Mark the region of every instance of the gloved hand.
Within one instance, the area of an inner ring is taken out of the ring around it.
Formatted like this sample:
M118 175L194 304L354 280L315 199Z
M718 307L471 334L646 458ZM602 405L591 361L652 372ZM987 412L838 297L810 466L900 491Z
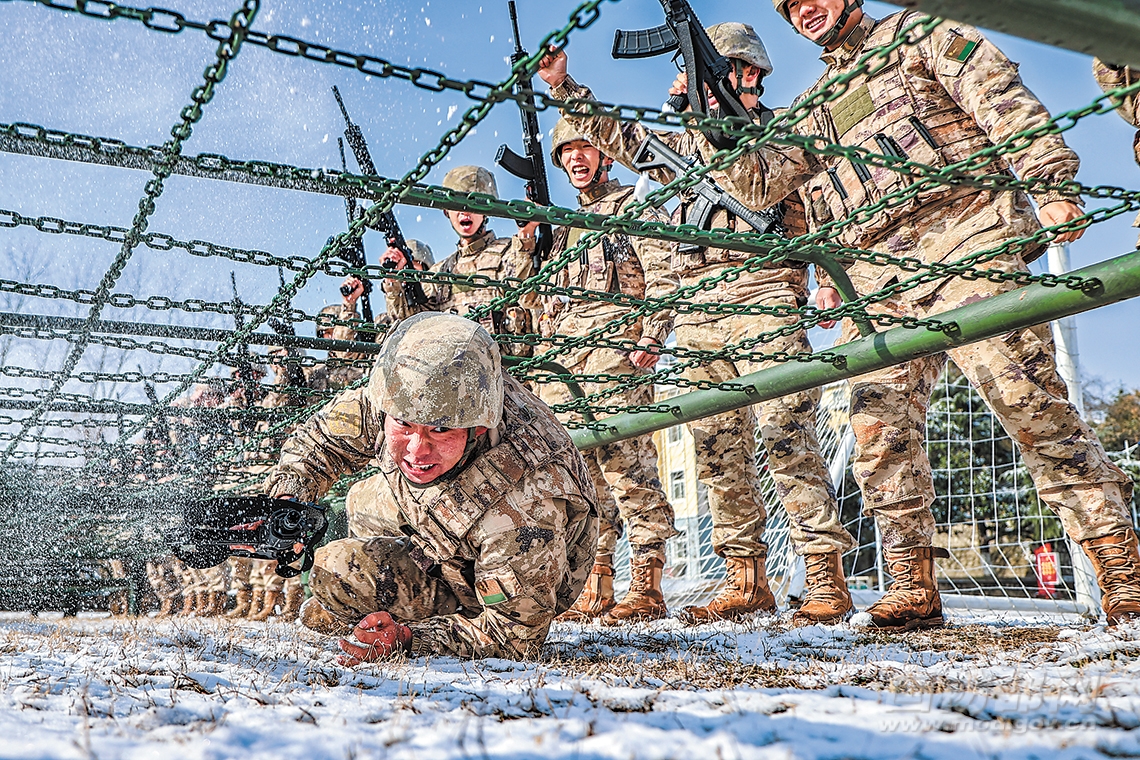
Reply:
M353 632L353 639L339 639L338 646L345 654L338 656L337 660L341 665L352 666L365 662L373 662L409 648L413 633L408 627L396 622L388 612L382 611L370 614L359 622Z

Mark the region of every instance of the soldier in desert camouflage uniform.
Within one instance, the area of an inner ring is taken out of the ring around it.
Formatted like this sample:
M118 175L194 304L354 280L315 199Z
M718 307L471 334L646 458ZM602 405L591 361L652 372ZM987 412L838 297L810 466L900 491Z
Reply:
M1128 477L1107 458L1094 432L1077 414L1056 371L1050 330L1046 324L948 352L1018 443L1042 500L1058 513L1067 533L1081 543L1095 565L1109 622L1140 613L1140 559L1128 507L1133 486ZM939 169L1047 121L1047 111L1021 81L1016 66L972 27L947 21L921 40L898 47L870 75L855 75L840 98L821 103L794 130L876 153L893 153ZM890 629L938 626L944 622L934 572L933 482L924 446L925 419L931 388L947 358L941 354L861 376L852 382L851 423L858 442L852 466L863 492L865 509L877 519L894 586L855 623ZM923 189L906 202L890 204L858 223L846 223L836 239L844 245L927 262L948 262L1036 233L1041 226L1025 192L987 190L956 184ZM759 209L799 188L808 200L808 229L851 218L854 211L914 182L910 175L787 147L766 146L744 156L717 177L745 203ZM903 11L878 22L861 12L861 0L774 0L774 5L800 33L823 46L827 69L809 95L830 79L851 70L864 53L888 44L919 15ZM1018 287L983 279L942 279L896 294L872 307L878 313L923 318ZM1047 134L1007 158L996 158L982 171L1046 179L1051 186L1074 177L1079 161L1059 135ZM1046 187L1034 192L1042 222L1053 227L1081 215L1077 199ZM909 276L901 268L857 262L848 271L859 293L869 294ZM993 271L1026 271L1027 255L1011 251L979 266ZM839 305L838 293L823 286L816 303L825 309ZM1056 235L1060 243L1080 236L1076 231ZM706 160L714 150L706 141L700 145ZM857 337L849 320L843 338Z
M266 485L273 496L317 500L340 476L360 469L378 455L382 478L373 481L372 499L357 501L348 513L351 537L320 548L309 580L314 597L303 606L301 620L308 627L334 634L354 633L356 641L341 640L347 663L375 659L400 650L470 657L521 657L535 655L556 615L568 609L580 593L594 558L598 532L595 489L584 462L550 410L502 370L497 344L483 327L453 314L422 313L399 323L382 346L367 387L344 392L292 435Z
M1135 85L1140 79L1140 71L1128 66L1118 66L1104 62L1095 57L1093 63L1094 76L1099 86L1106 92ZM1129 124L1140 127L1140 96L1136 91L1123 98L1122 102L1117 111ZM1140 164L1140 130L1134 137L1133 146L1137 164ZM1140 215L1132 226L1140 227Z
M757 425L767 450L769 469L790 519L794 548L806 558L807 580L803 601L793 618L797 624L840 621L853 610L839 557L854 541L841 524L833 486L816 437L815 418L820 395L818 390L792 395L688 424L695 442L699 479L708 486L714 550L727 561L728 585L709 605L686 608L686 618L695 621L737 617L755 611L775 612L776 604L765 573L767 546L762 539L767 517L755 455ZM800 318L793 311L807 301L807 268L791 261L771 264L691 297L694 302L712 304L754 304L785 310L785 314L722 315L691 311L675 317L677 347L713 351L764 333L783 330L783 336L762 345L763 352L811 353L805 331L791 329ZM725 22L707 30L718 51L737 64L731 75L743 101L763 124L773 115L759 103L760 81L772 68L762 43L750 25ZM666 261L643 260L647 269L663 266L676 274L672 282L664 278L649 281L648 298L666 297L679 286L691 286L745 260L750 254L721 249L655 249L649 255L668 256ZM566 112L566 117L605 153L628 165L648 132L642 125ZM773 360L720 360L685 370L686 380L724 383L773 364ZM550 84L552 97L593 99L591 91L566 75L564 53L546 58L539 74ZM658 135L681 155L697 154L700 134L671 132ZM714 216L712 226L744 231L752 228L721 211ZM655 313L659 334L675 322L673 311ZM655 180L671 182L673 173L661 170L649 174ZM784 223L793 227L790 213Z
M456 251L430 270L434 272L481 277L491 281L500 281L509 278L525 279L533 273L533 255L537 222L526 224L513 239L499 238L487 226L487 216L473 212L448 210L444 212L460 239ZM422 311L450 312L462 315L501 297L504 291L500 287L479 282L472 284L423 284L428 305L416 307L408 303L401 282L388 278L383 284L389 314L397 321ZM481 324L495 336L536 334L532 310L541 306L533 293L519 303L494 312L482 318ZM484 167L462 166L448 171L441 186L456 191L482 194L499 198L494 175ZM507 340L501 344L504 353L514 356L530 356L534 350L529 343ZM401 265L403 253L389 248L381 257L381 264Z
M668 614L660 586L665 560L665 541L676 535L673 509L663 492L658 471L656 447L650 436L640 436L586 452L585 457L601 499L612 493L629 534L631 553L631 583L628 595L616 606L613 591L613 554L619 534L617 526L603 525L597 559L582 595L565 619L601 618L604 624L663 618ZM667 279L671 244L617 233L608 235L557 273L552 284L643 299L647 280ZM635 189L608 178L611 162L563 120L554 129L551 148L553 166L563 169L579 194L581 210L604 215L616 215L635 202ZM582 336L624 315L628 308L601 300L548 295L544 300L541 326L544 336ZM644 375L658 357L640 350L641 366L632 362L629 351L600 347L584 347L557 359L571 374ZM608 335L608 339L663 345L671 326L655 314ZM653 385L642 385L609 397L606 404L637 406L653 403ZM582 230L561 227L556 234L553 257L578 244ZM564 384L553 383L540 386L540 397L550 405L572 400ZM591 394L614 388L617 382L584 382L584 392ZM642 213L642 220L668 222L667 216L654 208ZM642 262L652 262L657 268L646 273Z

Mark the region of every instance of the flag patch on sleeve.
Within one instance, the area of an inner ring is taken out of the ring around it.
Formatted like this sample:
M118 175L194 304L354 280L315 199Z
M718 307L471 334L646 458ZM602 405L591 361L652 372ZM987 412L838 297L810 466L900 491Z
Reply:
M974 52L978 45L977 41L967 39L954 33L945 53L945 57L953 61L960 63L966 62Z
M497 579L491 578L480 580L476 585L481 599L484 606L489 606L506 601L509 597L503 585Z

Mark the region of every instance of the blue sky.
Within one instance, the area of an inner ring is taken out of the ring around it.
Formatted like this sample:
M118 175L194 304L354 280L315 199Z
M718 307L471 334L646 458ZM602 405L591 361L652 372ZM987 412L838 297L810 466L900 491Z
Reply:
M0 3L0 24L6 36L0 54L6 82L0 90L0 122L26 122L143 145L162 143L214 54L215 45L198 32L161 35L130 21L96 21L18 1ZM210 152L316 167L337 165L336 140L343 127L329 87L337 84L368 138L379 173L399 177L436 142L472 102L454 93L429 93L406 84L246 47L184 148L187 154ZM266 0L253 27L442 71L453 77L497 81L507 76L512 43L505 2L275 2ZM313 255L329 235L344 229L343 204L336 198L175 177L158 203L150 230L284 255ZM31 216L56 216L76 221L129 226L147 177L144 173L0 154L0 207ZM569 49L572 73L608 102L660 104L675 70L666 58L615 62L608 57L614 29L652 26L661 22L660 4L647 0L603 3L600 18L590 29L574 32ZM233 268L245 299L264 304L276 290L276 274L268 269L139 248L115 291L226 300ZM822 69L815 46L796 36L766 1L693 3L705 24L734 20L753 24L766 42L776 70L766 83L766 103L781 107L815 81ZM993 39L1020 65L1023 78L1054 113L1085 105L1098 95L1088 57L996 34ZM1140 317L1140 303L1119 304L1078 318L1083 371L1112 385L1140 387L1140 356L1127 325ZM37 279L64 287L93 287L119 247L102 241L48 235L22 229L0 231L0 250L33 251L43 268ZM1085 120L1065 136L1083 159L1080 181L1137 188L1140 171L1132 160L1132 130L1113 113ZM518 111L503 104L427 178L436 184L450 167L468 163L490 164L500 142L520 148ZM1076 268L1132 250L1137 236L1129 218L1118 218L1092 229L1071 250ZM547 32L563 25L576 4L568 0L519 0L522 36L528 50ZM397 211L406 235L427 241L440 257L450 252L455 239L441 212L402 206ZM229 327L225 318L107 308L103 317ZM171 0L170 7L195 19L229 18L233 6L211 0ZM310 314L337 297L335 281L320 274L296 302ZM78 306L27 300L21 308L36 313L85 314ZM574 207L575 199L562 174L550 170L554 203ZM184 359L143 357L145 366L184 371L191 367ZM34 359L52 369L62 361L62 342L48 351L41 344ZM497 170L500 192L507 197L522 197L521 183ZM373 263L381 248L380 238L371 232L365 239ZM872 2L867 10L879 17L898 9ZM502 235L513 233L513 222L497 219L492 225ZM552 129L557 114L541 114L543 130ZM22 270L0 273L0 277L21 279Z

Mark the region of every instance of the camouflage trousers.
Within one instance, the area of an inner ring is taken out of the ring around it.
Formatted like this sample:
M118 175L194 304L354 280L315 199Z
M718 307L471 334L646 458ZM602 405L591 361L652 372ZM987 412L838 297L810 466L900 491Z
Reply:
M445 579L430 575L412 559L410 552L411 544L407 537L387 536L355 537L334 541L317 550L313 569L310 573L310 588L313 595L328 612L351 627L373 611L387 611L403 623L459 612L462 605L460 598Z
M820 390L814 389L688 423L694 439L698 479L708 487L709 507L713 522L712 546L719 556L764 556L767 550L763 538L767 517L756 459L757 433L768 453L768 468L788 517L794 549L801 554L817 554L848 550L855 542L841 523L829 470L820 452L815 426ZM678 348L716 352L731 344L794 325L799 318L768 315L730 315L702 324L677 324L675 330ZM690 381L731 382L742 376L777 364L759 356L755 360L717 361L684 369L683 376ZM759 353L812 351L804 330L796 330L755 347ZM768 297L762 303L767 306L798 306L790 293Z
M281 592L302 586L301 576L286 578L277 574L276 569L277 563L270 560L258 560L254 567L252 577L252 585L256 589L272 592Z
M1068 535L1078 541L1105 536L1132 524L1129 507L1133 486L1128 476L1108 459L1097 437L1069 401L1067 389L1056 370L1054 345L1049 325L1039 325L864 375L851 380L851 423L857 442L851 469L862 491L865 513L876 517L885 549L930 545L936 528L930 507L934 500L934 483L925 446L927 412L931 394L949 355L1020 447L1022 458L1036 486L1039 498L1057 513ZM929 296L913 301L895 297L875 305L870 312L922 318L1016 288L1014 284L953 278ZM1020 260L989 265L1006 269L1026 269ZM859 337L849 319L844 326L844 340Z
M234 592L251 591L253 587L251 581L251 576L254 563L254 559L246 558L232 557L228 559L229 573L229 590Z
M634 552L658 554L664 559L664 542L679 534L674 525L674 511L663 490L658 469L658 452L651 435L644 435L582 452L599 497L614 500ZM624 352L612 349L596 348L587 353L583 359L565 368L573 374L597 374L643 376L648 372L635 367ZM653 403L653 384L648 384L622 391L606 398L602 404L618 406L635 406ZM603 519L597 554L612 556L621 533L621 527ZM538 395L547 405L566 403L574 399L563 383L541 383ZM585 382L580 384L585 394L590 395L616 387L616 382L597 383ZM561 413L557 416L564 424L577 415ZM613 514L615 510L602 508L604 513Z
M181 563L180 577L183 593L199 593L222 592L226 591L226 564L222 563L214 567L205 569L195 569Z

